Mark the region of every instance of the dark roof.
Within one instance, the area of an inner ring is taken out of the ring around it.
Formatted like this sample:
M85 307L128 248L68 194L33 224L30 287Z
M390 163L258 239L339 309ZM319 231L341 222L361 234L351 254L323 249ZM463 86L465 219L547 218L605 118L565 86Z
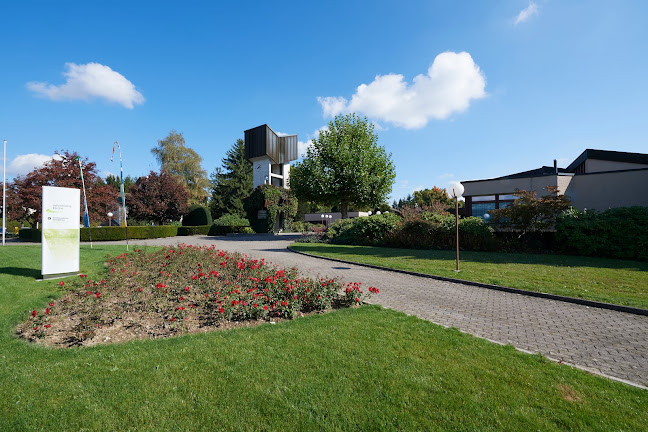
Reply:
M624 152L590 149L586 149L583 153L570 164L565 171L572 172L587 159L592 159L619 162L642 164L648 165L648 154Z
M278 136L267 124L265 124L244 131L245 141L245 156L248 160L263 156L268 156L274 163L281 164L296 160L298 156L298 139L297 135Z
M555 175L555 171L554 167L548 166L543 166L543 167L536 169L513 174L495 178L487 179L485 180L494 180L515 179L520 178L539 177L551 175ZM558 168L558 174L571 174L567 170L562 168ZM472 180L470 181L462 181L462 183L469 183L473 182L486 181L484 180Z

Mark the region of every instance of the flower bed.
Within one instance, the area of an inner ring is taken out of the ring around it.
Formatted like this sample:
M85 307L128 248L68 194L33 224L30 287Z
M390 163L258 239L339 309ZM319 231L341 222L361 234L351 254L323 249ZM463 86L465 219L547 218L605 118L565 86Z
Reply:
M29 317L18 328L17 332L20 337L50 345L66 347L138 339L170 336L180 333L195 332L280 319L291 319L301 314L324 311L337 307L347 307L362 303L371 294L378 293L378 289L371 287L364 293L359 283L342 284L334 280L301 278L296 269L282 269L259 260L250 260L244 255L203 247L181 245L176 248L164 248L149 255L140 250L108 259L109 272L103 279L95 280L83 274L72 282L58 282L65 295L47 306L29 311Z

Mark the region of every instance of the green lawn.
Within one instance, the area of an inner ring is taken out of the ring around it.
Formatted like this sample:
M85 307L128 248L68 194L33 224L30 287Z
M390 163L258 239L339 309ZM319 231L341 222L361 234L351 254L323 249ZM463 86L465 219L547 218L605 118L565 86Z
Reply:
M533 291L549 293L648 309L648 263L600 258L558 255L480 252L460 251L460 273L455 272L455 251L421 250L360 246L320 244L292 243L291 248L311 254L427 274L492 284Z
M37 282L40 250L38 246L13 246L0 249L0 388L0 430L414 430L641 430L648 422L648 392L553 363L540 356L532 356L408 316L371 305L276 324L236 330L77 349L48 349L14 338L14 327L33 308L40 308L59 294L57 282ZM82 246L82 270L92 275L105 271L101 261L105 253L121 254L124 246Z

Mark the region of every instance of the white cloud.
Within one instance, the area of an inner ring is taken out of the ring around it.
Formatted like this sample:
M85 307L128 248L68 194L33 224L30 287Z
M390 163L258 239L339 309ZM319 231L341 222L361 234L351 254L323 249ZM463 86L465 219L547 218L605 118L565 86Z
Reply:
M528 6L519 13L514 20L515 25L525 22L533 16L538 14L539 10L538 6L534 1L530 1Z
M411 84L406 82L402 74L377 75L372 83L359 85L350 102L342 97L318 97L324 116L331 117L341 113L355 112L363 114L373 119L385 121L407 129L416 129L424 127L432 119L445 119L454 113L463 112L468 108L472 100L486 97L485 87L486 83L485 77L468 52L444 52L437 56L425 75L421 74L416 76Z
M51 156L39 154L26 154L24 155L20 155L10 162L7 168L7 176L13 176L24 175L30 172L36 168L42 167L44 163L54 158L54 156Z
M98 63L91 63L79 65L72 63L66 63L66 70L63 74L67 79L65 83L58 86L41 82L27 82L27 88L39 95L56 101L61 100L80 100L103 99L109 102L117 103L132 110L135 104L142 104L145 100L142 94L136 90L134 85L122 75L109 67Z
M311 146L314 138L319 136L320 132L328 130L328 126L322 126L307 137L309 138L305 141L298 141L298 154L300 158L306 155L307 148Z

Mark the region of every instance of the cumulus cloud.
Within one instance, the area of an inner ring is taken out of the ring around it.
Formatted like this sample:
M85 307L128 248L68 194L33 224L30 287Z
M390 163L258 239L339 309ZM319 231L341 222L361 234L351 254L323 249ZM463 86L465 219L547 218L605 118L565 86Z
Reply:
M13 176L24 175L39 167L43 166L44 163L54 158L54 156L45 155L32 153L32 154L19 155L15 159L11 161L7 167L7 176Z
M328 130L328 126L322 126L311 134L308 135L308 139L305 141L298 141L298 153L299 157L305 156L308 148L312 145L313 140L319 136L320 132Z
M514 20L515 25L525 22L530 18L538 13L539 9L537 3L530 1L528 6L519 13Z
M349 101L343 97L317 97L325 117L332 117L340 113L357 112L373 119L380 120L408 129L418 129L424 127L432 119L443 120L453 114L465 111L473 100L486 97L485 86L487 80L468 52L443 52L435 58L427 73L416 76L411 84L405 81L404 76L400 74L377 75L372 83L358 86L356 92Z
M142 104L145 100L142 94L136 90L134 84L119 73L104 65L97 63L91 63L78 65L74 63L66 63L66 70L63 74L67 79L65 83L60 85L55 85L42 82L27 82L27 88L38 95L55 101L64 100L83 100L102 99L106 101L119 104L132 110L135 104Z

